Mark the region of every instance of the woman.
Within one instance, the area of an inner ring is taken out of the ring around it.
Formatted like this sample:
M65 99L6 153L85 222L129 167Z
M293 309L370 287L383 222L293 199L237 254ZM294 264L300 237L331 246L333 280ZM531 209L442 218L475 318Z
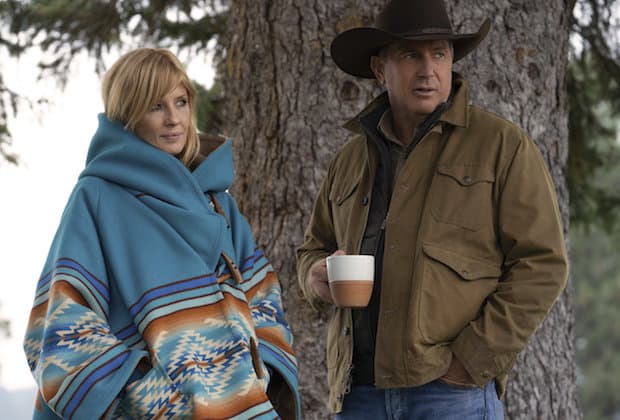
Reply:
M291 346L293 337L283 316L280 287L273 269L254 242L249 226L227 190L233 179L231 140L210 136L198 136L193 119L194 88L178 59L167 50L144 48L123 55L103 78L104 114L99 116L99 126L91 142L86 164L64 212L38 285L25 341L25 351L40 392L34 418L149 418L153 417L234 418L299 418L296 362Z

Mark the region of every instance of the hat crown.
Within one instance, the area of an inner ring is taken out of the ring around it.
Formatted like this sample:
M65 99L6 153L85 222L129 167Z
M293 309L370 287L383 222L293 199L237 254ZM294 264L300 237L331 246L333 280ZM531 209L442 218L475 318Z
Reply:
M429 34L438 33L453 34L451 24L444 4L442 0L391 0L384 8L377 17L375 23L376 28L388 32L395 34L409 35L414 34Z

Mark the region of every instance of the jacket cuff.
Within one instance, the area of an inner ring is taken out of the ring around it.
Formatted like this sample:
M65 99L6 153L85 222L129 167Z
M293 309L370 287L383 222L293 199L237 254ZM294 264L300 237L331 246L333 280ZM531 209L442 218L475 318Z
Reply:
M478 335L469 324L451 344L451 349L453 353L463 365L478 386L483 387L491 380L502 374L507 374L515 363L517 352L499 353L495 352L489 347L484 339Z

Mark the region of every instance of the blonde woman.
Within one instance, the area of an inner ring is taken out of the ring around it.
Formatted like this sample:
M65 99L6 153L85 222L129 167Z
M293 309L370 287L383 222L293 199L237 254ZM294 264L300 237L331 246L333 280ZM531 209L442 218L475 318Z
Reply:
M143 48L124 55L108 70L103 83L104 114L99 115L99 126L91 142L86 165L70 197L39 281L25 341L27 359L39 388L34 418L123 418L182 417L219 419L230 418L299 418L296 360L292 348L292 336L283 315L280 286L272 267L254 242L249 225L227 191L234 177L230 139L198 135L193 116L195 90L179 60L167 50Z

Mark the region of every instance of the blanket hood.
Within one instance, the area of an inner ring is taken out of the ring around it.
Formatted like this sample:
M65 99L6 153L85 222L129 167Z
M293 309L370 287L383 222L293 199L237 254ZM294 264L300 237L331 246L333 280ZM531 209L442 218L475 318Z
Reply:
M121 123L109 120L104 114L99 114L99 127L94 135L87 155L86 166L80 177L94 176L119 185L139 193L143 193L182 207L195 206L198 200L202 205L206 204L204 193L226 191L230 186L234 177L232 153L232 143L230 139L222 139L219 145L214 145L212 138L209 146L210 152L198 166L191 172L175 157L147 143L125 128Z

